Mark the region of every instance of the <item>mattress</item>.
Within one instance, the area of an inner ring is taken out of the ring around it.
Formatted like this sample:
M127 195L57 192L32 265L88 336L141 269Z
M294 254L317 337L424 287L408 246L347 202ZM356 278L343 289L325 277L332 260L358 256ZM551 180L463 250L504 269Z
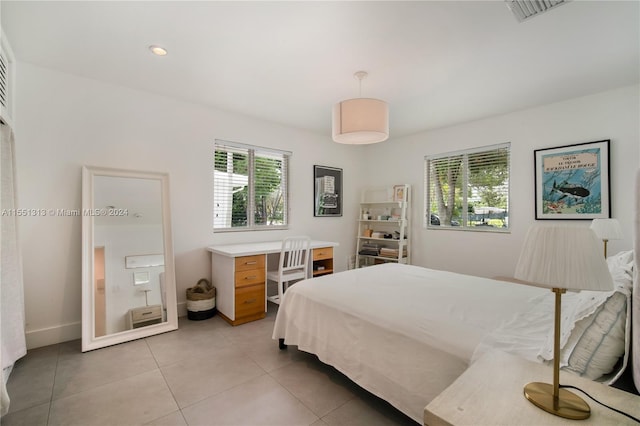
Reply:
M490 332L513 320L520 313L533 309L547 289L407 265L388 263L325 276L299 282L287 291L278 311L273 336L304 351L316 354L321 361L333 366L359 385L390 403L421 424L424 407L455 380L468 366L477 347Z

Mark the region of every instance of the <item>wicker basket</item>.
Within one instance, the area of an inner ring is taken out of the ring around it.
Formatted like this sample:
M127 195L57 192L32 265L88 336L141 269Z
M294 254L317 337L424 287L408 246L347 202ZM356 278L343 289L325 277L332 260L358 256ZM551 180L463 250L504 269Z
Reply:
M210 318L215 315L216 309L215 302L216 290L207 279L204 278L199 280L196 286L188 288L186 291L187 303L188 319L193 320L202 320Z

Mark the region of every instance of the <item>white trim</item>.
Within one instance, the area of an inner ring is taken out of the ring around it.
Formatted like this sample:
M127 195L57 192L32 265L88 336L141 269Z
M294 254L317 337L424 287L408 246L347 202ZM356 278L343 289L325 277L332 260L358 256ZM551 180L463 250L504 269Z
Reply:
M26 345L28 350L41 347L79 339L81 338L81 321L38 329L36 330L26 331Z
M458 155L469 154L480 152L495 150L506 148L510 149L511 141L503 143L491 145L460 150L437 154L424 155L424 160L433 160L437 159L450 157Z
M83 211L94 209L93 203L94 197L94 177L102 176L136 178L158 180L161 184L162 223L165 260L164 264L167 320L161 323L101 336L95 336L95 318L93 314L94 294L93 278L94 252L94 216L83 214L82 221L82 352L178 329L174 256L171 228L169 190L170 185L168 173L162 173L88 166L82 166L82 203Z
M215 139L215 146L222 145L228 147L251 150L256 150L261 152L270 153L281 155L291 156L292 152L272 148L268 148L260 146L242 143L220 139Z

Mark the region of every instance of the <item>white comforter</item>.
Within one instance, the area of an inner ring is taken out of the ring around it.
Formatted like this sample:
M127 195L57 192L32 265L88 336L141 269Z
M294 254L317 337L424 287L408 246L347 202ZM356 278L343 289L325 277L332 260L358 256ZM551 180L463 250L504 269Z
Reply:
M540 295L549 291L540 288L406 265L388 263L298 282L287 291L278 312L273 335L275 339L284 338L286 344L297 345L299 349L316 354L320 360L334 366L364 388L383 398L420 423L424 407L466 369L477 346L488 333L513 319L517 314L531 309Z

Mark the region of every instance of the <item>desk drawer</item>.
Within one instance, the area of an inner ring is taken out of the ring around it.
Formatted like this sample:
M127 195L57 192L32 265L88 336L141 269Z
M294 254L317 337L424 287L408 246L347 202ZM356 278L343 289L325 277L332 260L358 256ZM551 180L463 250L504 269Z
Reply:
M265 312L265 285L263 284L253 286L238 288L235 293L235 317L236 319Z
M161 305L154 305L152 306L142 307L131 309L131 318L134 323L139 321L143 321L155 319L162 317L161 310Z
M239 257L235 258L235 272L250 270L259 269L264 269L265 265L265 255L255 255L253 256L247 256Z
M321 248L313 249L313 261L320 260L329 259L333 258L333 247L323 247L325 248Z
M244 287L259 284L263 284L265 281L265 271L263 267L262 269L250 270L236 272L235 279L235 287Z

